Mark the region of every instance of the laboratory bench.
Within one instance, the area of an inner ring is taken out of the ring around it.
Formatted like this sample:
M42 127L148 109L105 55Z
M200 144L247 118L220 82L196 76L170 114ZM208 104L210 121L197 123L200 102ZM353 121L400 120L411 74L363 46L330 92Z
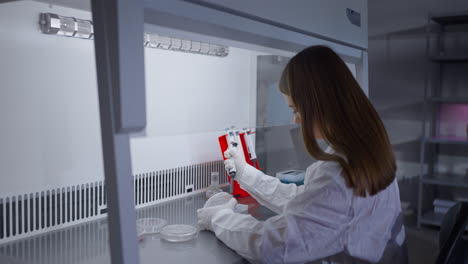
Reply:
M110 258L107 218L77 225L8 243L0 246L0 264L53 264L57 263L80 264L111 263ZM207 263L249 263L218 239L212 232L200 231L196 239L186 242L170 242L160 239L159 235L145 235L138 243L140 255L140 263L187 263L191 261ZM195 225L197 221L196 210L203 207L206 201L205 192L186 197L176 199L137 209L137 218L164 218L168 224L184 224ZM264 220L274 215L274 213L261 205L259 205L251 196L238 199L239 203L249 205L249 213L259 220Z

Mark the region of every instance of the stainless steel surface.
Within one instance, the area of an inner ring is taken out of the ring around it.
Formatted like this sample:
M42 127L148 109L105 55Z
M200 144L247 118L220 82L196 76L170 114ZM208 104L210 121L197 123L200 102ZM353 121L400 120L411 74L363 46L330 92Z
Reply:
M107 220L99 220L83 224L10 243L0 246L0 263L47 264L64 263L71 264L78 263L82 264L103 263L110 263L108 229ZM203 263L247 263L240 256L226 246L211 232L201 231L195 240L182 243L171 243L160 239L159 235L147 235L139 242L138 247L140 258L140 263L186 263L192 261ZM137 210L137 218L162 218L167 220L169 224L185 224L192 225L196 224L196 210L203 207L206 201L205 193L200 193L193 196L166 202ZM251 197L239 199L239 203L249 205L249 212L258 219L264 220L274 215L271 211L261 206Z

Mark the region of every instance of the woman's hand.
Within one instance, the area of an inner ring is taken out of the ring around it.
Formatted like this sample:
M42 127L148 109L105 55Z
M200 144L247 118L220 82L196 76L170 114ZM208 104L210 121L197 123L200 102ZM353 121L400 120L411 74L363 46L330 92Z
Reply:
M245 171L247 164L244 157L237 147L233 147L225 151L224 153L224 157L228 159L224 161L226 171L228 171L231 169L235 168L236 170L236 175L234 176L234 180L238 181L243 175Z
M233 198L231 198L228 202L222 205L221 205L199 209L198 208L197 213L198 223L200 230L208 230L212 231L212 220L217 213L221 211L226 211L226 213L233 213L233 209L235 208L237 204L237 200Z

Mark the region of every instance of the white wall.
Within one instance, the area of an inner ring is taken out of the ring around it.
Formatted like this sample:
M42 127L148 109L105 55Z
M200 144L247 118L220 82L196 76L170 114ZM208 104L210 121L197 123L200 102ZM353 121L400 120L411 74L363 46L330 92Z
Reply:
M132 137L132 159L133 169L135 173L172 168L208 161L217 160L222 158L217 138L224 133L224 128L234 125L238 128L249 127L255 127L256 91L256 57L259 53L234 48L230 48L229 56L221 58L153 49L145 49L147 113L147 120L146 137Z
M45 35L40 33L38 24L39 12L52 12L89 19L89 13L55 7L51 10L48 5L22 1L0 5L0 32L1 36L0 47L0 77L1 81L0 100L0 118L1 126L0 149L0 171L1 175L0 194L4 195L20 191L31 191L46 187L59 186L102 178L103 173L101 144L93 42L84 40Z
M34 191L103 179L102 152L93 41L40 34L38 26L39 12L47 12L87 19L91 17L89 13L35 2L23 1L0 5L0 33L2 37L0 44L0 78L2 82L0 92L0 120L2 130L0 140L0 196ZM221 155L217 142L218 131L231 124L242 126L255 123L255 99L255 78L255 53L232 48L228 58L219 58L166 51L145 49L148 121L147 136L137 136L131 139L132 164L134 173L145 172L220 159Z
M251 51L231 48L229 56L223 58L146 48L145 52L147 111L148 124L146 130L147 136L162 136L208 132L223 131L227 126L232 125L239 127L255 125L255 112L250 111L250 90L256 87L251 82L251 76L256 76L256 60Z

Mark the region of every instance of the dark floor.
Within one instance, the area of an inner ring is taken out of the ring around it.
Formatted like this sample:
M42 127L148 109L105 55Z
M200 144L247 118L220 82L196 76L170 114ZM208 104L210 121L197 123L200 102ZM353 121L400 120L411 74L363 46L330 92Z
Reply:
M405 217L406 239L408 250L409 264L428 264L435 263L436 258L438 253L438 243L439 229L437 228L425 227L417 228L415 224L414 216Z
M426 264L435 263L436 258L438 253L438 230L422 228L420 229L410 227L406 229L409 263L412 264Z

